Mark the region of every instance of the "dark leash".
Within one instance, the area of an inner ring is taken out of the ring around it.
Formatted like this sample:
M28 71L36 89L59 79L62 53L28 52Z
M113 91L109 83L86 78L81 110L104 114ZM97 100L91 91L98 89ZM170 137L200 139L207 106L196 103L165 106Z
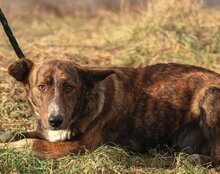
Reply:
M24 58L25 58L25 56L19 46L16 40L16 39L13 34L11 29L5 16L0 7L0 20L4 29L5 32L15 52L19 59Z

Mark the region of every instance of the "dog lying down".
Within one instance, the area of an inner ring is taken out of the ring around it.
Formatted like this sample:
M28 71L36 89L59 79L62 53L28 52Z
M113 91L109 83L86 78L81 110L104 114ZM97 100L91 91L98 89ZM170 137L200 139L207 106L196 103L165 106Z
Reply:
M36 64L29 59L23 58L13 63L8 70L9 74L22 84L27 92L27 98L38 119L38 123L37 130L33 132L23 132L22 135L11 132L1 132L0 137L3 146L16 147L16 148L27 147L31 149L38 155L48 155L54 157L58 157L73 153L84 152L86 149L93 150L102 144L111 142L133 151L143 153L150 147L154 147L165 144L176 151L184 150L202 164L210 162L214 165L219 164L220 158L220 75L212 71L196 66L168 63L170 64L158 64L140 68L117 67L115 68L88 68L79 66L69 61L55 60L51 60ZM13 142L5 143L12 139ZM22 138L26 139L17 141Z
M59 157L64 156L70 153L78 153L87 150L91 151L105 143L113 143L133 151L143 153L150 147L154 147L165 144L176 151L184 151L190 154L190 158L201 164L211 163L214 165L220 164L220 75L212 71L200 67L169 63L171 64L158 64L149 66L142 68L128 68L124 67L112 68L88 68L79 66L70 61L54 60L47 61L37 64L28 59L26 59L15 38L0 7L0 20L7 35L17 55L20 59L12 64L8 70L9 74L22 84L27 93L27 99L34 112L38 119L38 125L36 131L19 133L13 132L0 132L0 147L28 148L38 155L43 156Z

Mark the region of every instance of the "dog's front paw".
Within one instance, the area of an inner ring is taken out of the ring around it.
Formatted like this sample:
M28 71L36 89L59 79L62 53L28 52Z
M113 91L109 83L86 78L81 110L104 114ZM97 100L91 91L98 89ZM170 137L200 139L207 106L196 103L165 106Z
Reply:
M15 141L14 139L16 134L14 133L16 132L6 132L0 131L0 143L4 143L8 142Z

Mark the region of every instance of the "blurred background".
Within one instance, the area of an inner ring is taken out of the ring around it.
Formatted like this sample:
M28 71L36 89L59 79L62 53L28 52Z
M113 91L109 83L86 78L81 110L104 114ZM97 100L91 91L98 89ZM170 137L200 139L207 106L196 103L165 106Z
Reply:
M103 10L106 10L114 12L131 11L129 10L136 11L143 10L147 5L148 0L61 0L63 1L57 0L23 0L24 1L16 0L11 1L5 0L1 0L1 4L2 8L6 9L8 13L16 15L26 15L32 13L34 12L32 11L38 10L42 12L43 13L52 13L58 16L69 15L73 15L77 14L82 13L89 15L94 15L98 13ZM206 7L215 7L219 5L220 4L220 0L204 0L203 5ZM196 0L191 0L192 3L195 3Z

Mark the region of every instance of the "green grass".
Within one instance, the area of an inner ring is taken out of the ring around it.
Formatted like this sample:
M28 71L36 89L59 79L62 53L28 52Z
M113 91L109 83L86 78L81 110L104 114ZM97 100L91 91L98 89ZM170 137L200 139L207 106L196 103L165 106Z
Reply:
M204 9L195 4L193 5L187 0L178 1L174 0L161 0L157 1L149 2L148 8L140 14L114 14L105 12L96 17L83 17L77 16L73 17L67 16L60 18L52 15L44 16L31 16L31 19L19 19L14 16L8 19L19 42L27 57L36 62L56 58L72 60L83 65L88 64L92 66L130 66L135 67L164 62L174 62L198 65L220 72L220 13L213 9ZM176 173L180 174L185 173L193 173L197 174L210 173L219 173L219 168L210 169L199 166L194 166L186 159L187 155L183 153L170 155L154 149L149 149L149 154L134 154L116 146L109 146L105 145L90 153L83 155L72 155L55 160L51 159L41 159L37 158L29 151L20 152L13 149L0 149L0 173L148 173ZM36 126L36 119L30 111L25 98L25 93L21 85L17 84L7 73L7 68L16 58L2 29L0 29L0 131L12 130L16 131L33 130Z
M66 173L95 173L93 174L100 173L154 173L190 173L203 174L209 170L202 167L196 167L190 163L185 160L186 154L180 153L173 158L165 154L161 154L154 150L147 156L145 155L133 154L122 149L116 146L115 147L107 146L102 146L94 151L85 155L75 155L73 154L66 157L55 160L53 159L39 159L34 156L30 151L21 152L17 152L11 149L0 149L0 161L3 167L0 168L0 173L9 173L12 171L20 173Z

